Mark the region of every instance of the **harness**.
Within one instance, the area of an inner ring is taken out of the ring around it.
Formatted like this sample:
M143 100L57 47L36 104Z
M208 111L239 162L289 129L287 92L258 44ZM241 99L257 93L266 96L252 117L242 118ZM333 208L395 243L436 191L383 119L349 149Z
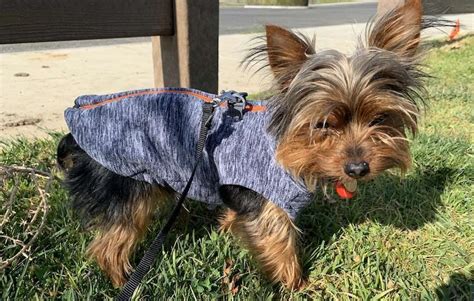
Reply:
M201 124L196 152L196 161L188 181L182 193L177 196L176 204L166 223L143 256L135 270L132 274L120 293L117 297L118 301L126 300L130 300L143 278L149 271L157 256L168 234L180 213L183 203L188 193L195 175L198 166L201 161L208 132L210 128L215 108L226 102L231 116L238 121L242 120L243 114L246 107L246 99L247 93L241 93L234 91L223 91L221 95L213 99L213 102L204 102L201 120Z

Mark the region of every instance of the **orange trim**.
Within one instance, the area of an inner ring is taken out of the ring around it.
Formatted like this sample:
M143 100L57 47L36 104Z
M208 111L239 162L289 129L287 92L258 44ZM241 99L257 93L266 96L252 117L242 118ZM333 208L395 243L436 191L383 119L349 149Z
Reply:
M149 91L144 91L130 94L121 96L119 97L108 99L98 103L81 106L80 109L84 109L85 110L90 109L101 106L107 104L119 101L126 98L144 95L157 94L171 93L182 94L186 94L191 95L200 99L206 102L212 102L212 99L203 95L189 91L173 90L163 90L161 91L151 90Z
M266 108L265 106L257 105L248 104L245 106L245 110L252 112L262 112L266 110Z
M159 94L170 93L181 94L185 94L193 96L202 100L205 102L212 102L213 99L205 96L201 94L189 91L175 90L163 90L159 91L155 90L151 90L134 93L125 95L118 97L113 98L104 100L98 103L81 106L79 108L83 110L87 110L102 106L111 103L119 101L126 98L139 96L144 95ZM247 111L254 112L261 112L266 110L265 106L247 104L245 108ZM223 107L227 104L221 102L220 106Z

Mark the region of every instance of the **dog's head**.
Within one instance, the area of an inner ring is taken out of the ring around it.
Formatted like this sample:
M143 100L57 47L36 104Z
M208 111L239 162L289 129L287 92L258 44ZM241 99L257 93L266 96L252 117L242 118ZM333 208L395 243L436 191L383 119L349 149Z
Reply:
M369 27L366 35L352 55L348 56L334 50L316 52L312 42L305 37L276 26L266 26L266 43L253 49L248 58L259 61L264 56L275 77L275 94L268 107L272 115L268 130L278 139L278 145L276 155L279 162L296 177L304 180L309 189L314 187L317 181L336 180L346 184L348 190L354 190L358 180L371 179L383 171L391 168L408 169L411 161L407 133L416 133L420 110L420 93L423 89L423 79L425 75L419 68L418 50L422 25L421 0L408 0L406 4L378 17Z

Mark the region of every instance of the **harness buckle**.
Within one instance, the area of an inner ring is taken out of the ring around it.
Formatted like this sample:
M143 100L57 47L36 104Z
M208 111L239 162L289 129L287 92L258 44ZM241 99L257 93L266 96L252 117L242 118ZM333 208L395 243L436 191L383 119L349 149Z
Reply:
M220 95L213 100L214 105L217 106L223 101L227 102L228 112L229 116L230 116L238 121L242 120L244 112L246 105L246 98L249 94L245 92L239 92L232 90L228 91L222 91Z

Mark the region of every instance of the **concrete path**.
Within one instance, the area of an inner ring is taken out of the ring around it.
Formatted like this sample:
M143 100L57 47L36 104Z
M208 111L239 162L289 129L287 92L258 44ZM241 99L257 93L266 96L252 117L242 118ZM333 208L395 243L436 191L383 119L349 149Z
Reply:
M63 112L66 107L71 106L76 96L86 94L98 94L153 87L153 75L150 42L137 43L24 52L0 54L0 141L20 135L31 137L45 136L48 130L66 130L63 118ZM239 63L255 34L220 35L219 46L220 55L219 60L219 89L231 89L253 93L264 91L270 86L271 78L263 73L252 76L252 72L239 69ZM317 48L334 48L344 52L350 52L354 47L357 35L363 32L366 24L357 23L301 29L303 33L317 36ZM445 16L452 21L459 17L464 27L462 33L474 32L474 14ZM432 31L426 34L430 37L447 35L439 31Z

